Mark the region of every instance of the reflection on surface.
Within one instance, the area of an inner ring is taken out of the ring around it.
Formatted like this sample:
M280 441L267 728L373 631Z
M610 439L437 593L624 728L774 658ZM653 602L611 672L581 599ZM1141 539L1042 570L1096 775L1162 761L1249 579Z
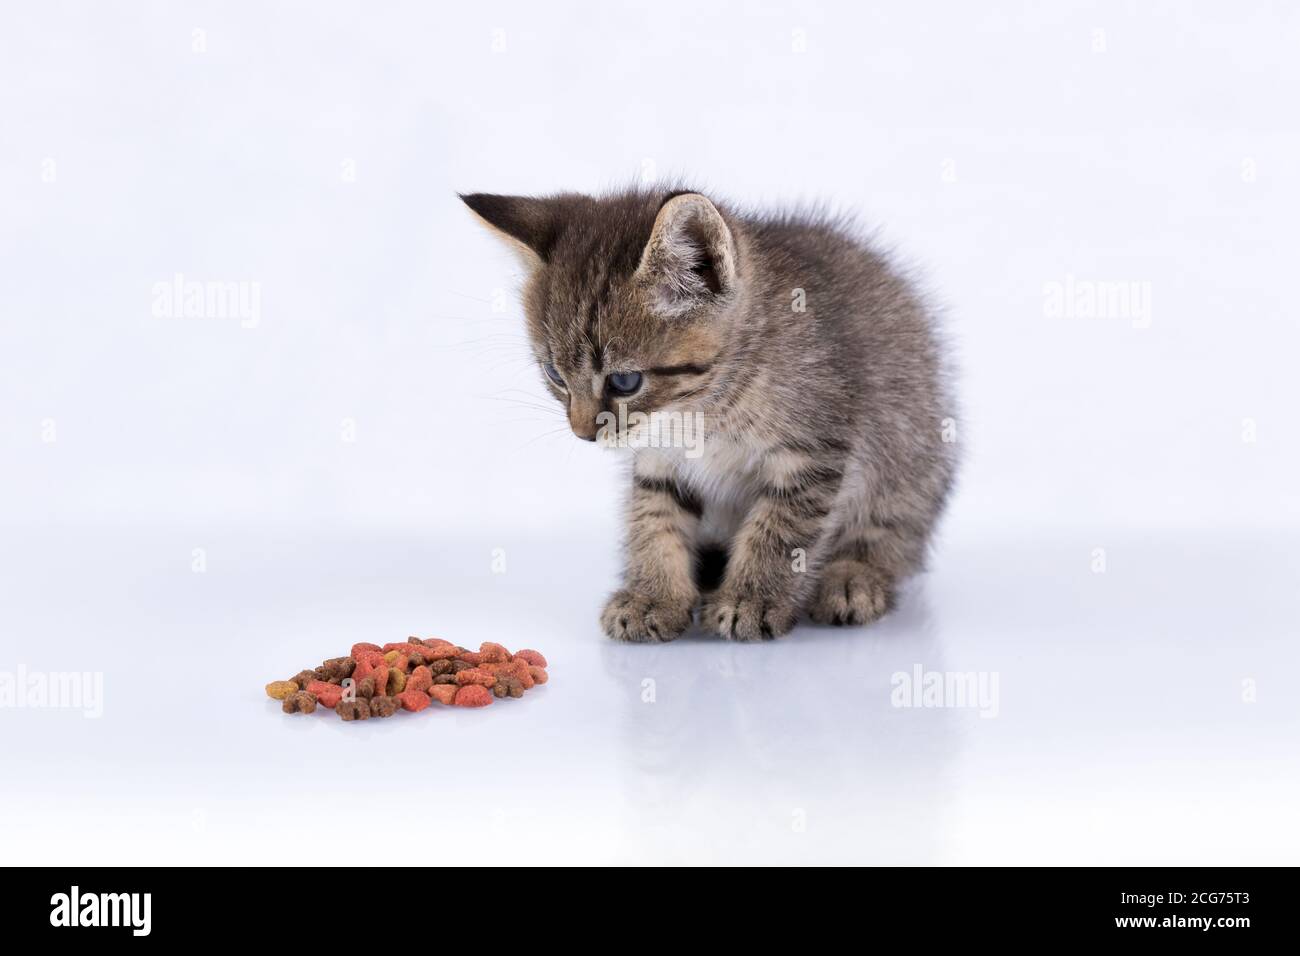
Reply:
M798 860L923 861L936 856L945 790L943 779L959 745L950 712L940 709L905 710L891 706L891 675L919 663L938 671L944 664L921 582L915 582L894 613L867 629L802 626L784 639L764 644L737 644L699 635L660 645L607 645L601 652L607 674L628 691L619 715L618 757L625 793L622 858L665 861L772 859Z

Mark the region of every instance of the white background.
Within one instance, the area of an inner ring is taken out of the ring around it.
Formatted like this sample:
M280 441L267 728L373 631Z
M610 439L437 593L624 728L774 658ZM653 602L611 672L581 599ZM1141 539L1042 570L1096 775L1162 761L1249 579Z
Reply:
M1297 350L1295 209L1300 208L1300 13L1275 4L653 4L5 3L0 29L0 670L102 672L105 710L0 709L0 855L9 862L268 862L347 821L418 806L456 821L445 839L461 859L617 862L1300 863L1297 672ZM894 616L862 632L803 627L776 645L732 646L697 636L657 648L610 645L595 618L617 577L621 470L614 456L568 436L527 357L513 260L472 222L454 192L592 190L673 175L751 207L820 199L858 213L943 307L961 365L963 475L931 565ZM362 640L400 640L410 633L541 648L551 658L553 682L519 702L356 724L281 716L260 687ZM892 707L889 678L912 667L997 674L999 713ZM188 280L258 284L258 321L155 316L153 287L180 273ZM1151 320L1050 316L1044 287L1068 279L1149 283Z

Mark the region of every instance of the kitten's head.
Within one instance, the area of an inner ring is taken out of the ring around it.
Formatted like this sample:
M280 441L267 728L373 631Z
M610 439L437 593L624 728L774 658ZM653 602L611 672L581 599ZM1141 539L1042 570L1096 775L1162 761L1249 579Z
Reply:
M545 385L566 408L575 435L593 441L610 413L617 422L628 420L618 412L688 411L705 405L745 276L735 223L700 193L636 191L598 199L572 193L542 198L481 194L461 195L463 201L519 254L529 272L524 292L524 307L532 346Z

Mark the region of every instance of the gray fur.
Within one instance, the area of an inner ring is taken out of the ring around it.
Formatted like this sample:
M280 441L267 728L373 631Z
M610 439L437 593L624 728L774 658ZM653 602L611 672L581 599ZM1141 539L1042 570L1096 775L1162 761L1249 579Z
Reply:
M680 448L634 450L624 584L607 605L601 622L608 635L623 640L669 640L689 627L696 610L702 627L737 640L765 639L788 632L802 611L823 624L863 624L886 613L902 580L919 569L954 480L956 414L935 321L905 278L844 225L818 213L764 215L739 212L686 190L642 189L596 198L570 194L539 199L478 194L461 197L481 218L511 242L531 268L524 295L528 329L540 367L553 363L566 385L543 382L567 408L575 434L591 439L601 411L677 411L700 415L708 425L703 457L692 458ZM718 545L729 554L718 588L704 593L697 582L701 553ZM643 388L627 398L611 393L604 375L642 370ZM801 289L806 311L795 311Z

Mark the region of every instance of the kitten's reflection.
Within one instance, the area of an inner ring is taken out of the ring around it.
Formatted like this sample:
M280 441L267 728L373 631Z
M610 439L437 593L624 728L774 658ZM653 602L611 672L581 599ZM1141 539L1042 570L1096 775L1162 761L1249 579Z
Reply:
M692 635L666 645L608 645L603 651L606 669L626 691L622 728L627 819L619 859L660 862L932 862L941 843L940 816L945 800L944 771L957 752L956 721L948 710L899 708L891 703L891 676L920 664L933 671L944 668L922 578L912 581L895 612L868 628L819 628L805 625L776 642L743 645Z

